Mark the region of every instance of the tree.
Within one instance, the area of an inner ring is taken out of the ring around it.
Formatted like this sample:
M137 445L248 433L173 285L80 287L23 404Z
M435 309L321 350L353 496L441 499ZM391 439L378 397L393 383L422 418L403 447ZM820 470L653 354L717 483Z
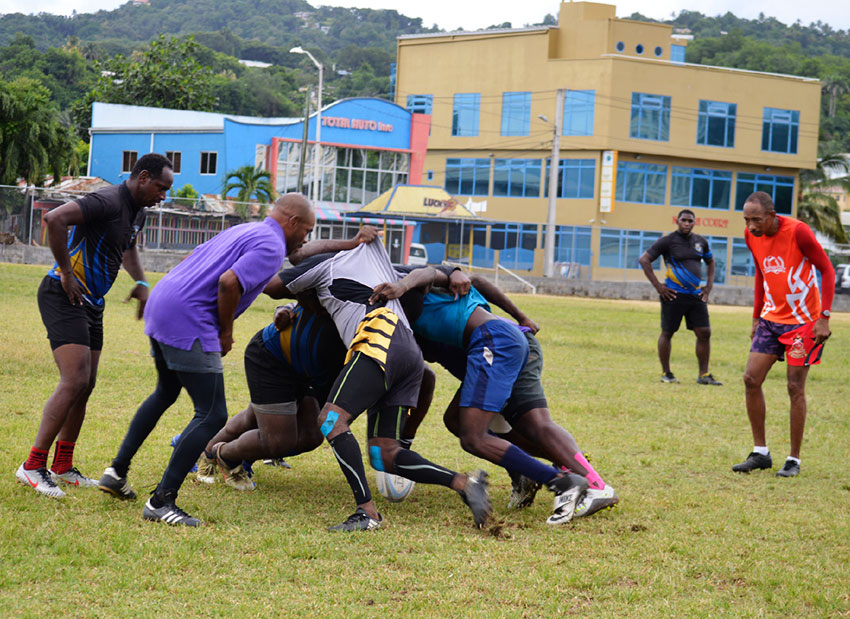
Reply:
M850 192L850 156L843 154L827 154L819 159L815 169L801 171L797 214L799 219L807 223L810 227L838 243L848 244L848 235L841 223L840 209L836 200L829 190Z
M827 93L829 97L828 116L832 118L836 116L836 101L837 97L850 91L850 81L843 75L835 73L831 73L822 78L822 90Z
M267 203L272 202L275 196L275 191L271 184L270 173L250 165L245 165L228 173L224 180L222 195L225 199L231 191L237 190L235 211L242 219L246 219L250 214L248 210L248 202L255 196L260 203L258 215L264 217Z
M174 202L175 204L189 208L194 208L200 195L199 192L190 184L188 183L178 190L172 188L169 193L169 196L175 198Z

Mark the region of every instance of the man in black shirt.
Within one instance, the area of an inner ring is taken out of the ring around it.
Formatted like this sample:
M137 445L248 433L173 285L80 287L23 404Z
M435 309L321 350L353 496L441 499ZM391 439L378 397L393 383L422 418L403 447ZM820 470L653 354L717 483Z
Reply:
M698 384L721 385L709 372L710 338L711 333L707 305L715 274L715 265L708 241L702 236L692 232L695 222L694 212L684 208L677 216L678 230L659 239L638 259L647 278L658 291L662 305L661 318L661 331L657 346L663 374L661 380L668 383L679 382L670 370L671 339L685 317L687 329L693 330L696 336L696 352L699 368ZM651 264L659 255L663 255L667 270L665 283L659 282L654 273ZM701 260L707 265L706 284L700 288L701 276Z
M73 450L85 416L87 401L94 387L103 341L102 315L105 303L104 297L114 282L122 265L137 283L129 295L139 301L137 318L141 319L148 292L148 285L136 246L137 237L145 222L144 208L162 202L173 181L172 165L164 156L152 153L138 159L128 180L120 185L111 186L60 206L44 215L48 242L56 262L38 288L38 304L60 375L59 384L45 405L36 438L28 458L17 470L16 477L22 483L47 496L61 498L66 494L57 485L57 481L74 486L96 486L98 482L82 475L73 464ZM50 447L57 438L52 467L47 471L47 458Z

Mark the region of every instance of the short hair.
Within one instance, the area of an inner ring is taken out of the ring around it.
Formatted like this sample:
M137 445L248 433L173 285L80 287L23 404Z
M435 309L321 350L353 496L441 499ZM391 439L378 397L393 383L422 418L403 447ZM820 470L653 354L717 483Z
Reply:
M173 165L170 160L161 154L153 153L147 153L137 160L132 170L130 177L132 179L138 177L141 172L147 171L151 178L159 178L164 168L168 168L173 170Z
M761 191L756 191L748 196L744 204L751 202L759 204L766 212L775 212L775 205L773 199L768 193Z
M689 209L682 209L677 215L676 219L678 220L683 214L688 214L695 218L695 215L693 211Z

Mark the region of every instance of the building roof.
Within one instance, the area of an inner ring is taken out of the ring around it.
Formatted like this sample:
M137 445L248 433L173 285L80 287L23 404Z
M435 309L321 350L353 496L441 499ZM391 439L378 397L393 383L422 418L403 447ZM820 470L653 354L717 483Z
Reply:
M460 31L433 33L409 34L405 34L397 36L397 40L432 38L442 38L459 36L478 35L503 34L529 33L532 32L544 32L557 27L550 25L544 26L536 26L517 28L497 28L472 31Z
M92 130L99 130L192 130L223 131L225 118L246 124L267 125L281 125L301 122L303 118L279 117L266 118L186 110L181 110L96 102L92 106Z

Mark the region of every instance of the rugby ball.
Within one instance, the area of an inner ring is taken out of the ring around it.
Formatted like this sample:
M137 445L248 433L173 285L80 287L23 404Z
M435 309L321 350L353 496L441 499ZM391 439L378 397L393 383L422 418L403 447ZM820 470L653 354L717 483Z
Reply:
M376 483L378 491L385 499L391 502L399 502L404 500L412 491L415 485L415 482L400 476L383 472L379 470L376 474Z

